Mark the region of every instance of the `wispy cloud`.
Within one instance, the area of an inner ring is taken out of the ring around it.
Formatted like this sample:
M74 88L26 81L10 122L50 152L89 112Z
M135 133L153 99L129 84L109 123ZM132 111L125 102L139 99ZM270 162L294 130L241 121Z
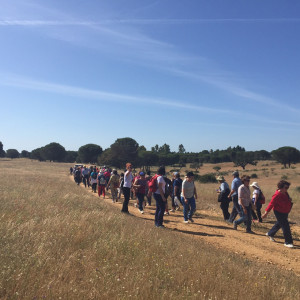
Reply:
M300 18L256 18L252 19L240 18L196 19L127 19L107 18L103 17L101 21L80 21L76 20L71 16L57 12L58 20L20 20L6 19L0 20L0 26L19 26L28 27L45 28L49 36L84 47L90 47L103 51L108 54L117 54L118 59L130 61L136 64L162 70L176 76L187 79L197 81L211 85L236 97L231 101L237 101L240 99L245 99L265 105L266 107L284 109L290 112L299 114L300 110L282 103L282 101L277 100L253 91L236 82L233 78L239 76L227 76L228 72L223 71L219 69L209 59L201 57L194 57L181 51L173 45L149 36L136 26L128 26L126 25L161 24L180 24L242 22L299 22ZM55 16L56 10L50 9L48 15ZM223 77L213 74L213 68L218 73L224 73ZM198 65L196 72L194 69L194 65ZM76 27L76 34L74 34L74 27ZM62 26L64 30L60 30ZM39 8L46 10L42 7Z
M121 94L78 87L47 82L23 78L16 76L12 76L0 74L0 85L45 92L58 94L88 99L94 99L99 101L112 102L133 103L143 105L155 105L159 107L163 106L175 109L183 109L214 114L224 114L235 115L236 113L230 110L220 109L214 109L214 108L190 104L185 101L180 101L180 102L172 100L160 98L152 98L150 97Z
M116 24L149 25L165 25L173 25L210 23L254 23L258 22L265 23L296 23L300 22L300 18L259 18L255 19L245 18L230 18L208 19L146 19L141 19L137 18L133 19L121 19L115 18L113 19L103 19L100 21L72 21L42 20L32 20L20 19L14 20L10 19L4 20L0 20L0 26L92 26L109 25Z

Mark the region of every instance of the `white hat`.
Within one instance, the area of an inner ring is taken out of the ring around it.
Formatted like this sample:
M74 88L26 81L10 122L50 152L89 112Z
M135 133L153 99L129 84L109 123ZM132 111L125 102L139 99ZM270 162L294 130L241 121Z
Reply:
M261 189L260 188L257 182L254 182L249 186L253 187L253 186L257 188L257 189Z

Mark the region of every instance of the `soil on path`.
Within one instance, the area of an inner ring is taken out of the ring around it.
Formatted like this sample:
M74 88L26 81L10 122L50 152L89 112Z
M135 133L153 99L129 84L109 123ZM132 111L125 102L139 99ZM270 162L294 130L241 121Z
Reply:
M231 251L239 255L245 256L249 259L276 265L287 270L292 271L300 277L300 227L295 224L291 224L291 227L294 240L294 249L284 247L284 241L281 230L275 238L275 242L271 242L266 235L267 230L273 226L274 222L269 220L264 221L263 226L259 224L253 224L252 229L255 234L247 234L244 228L238 226L238 230L234 230L232 225L221 220L221 214L211 211L198 210L193 218L194 223L183 224L183 214L182 209L164 216L164 224L166 229L175 230L184 234L189 234L193 238L202 240L220 249ZM136 217L148 220L154 224L155 205L146 206L144 210L144 214L140 213L139 209L134 206L135 200L130 200L129 207L130 214ZM106 196L105 201L121 209L122 202L112 203L109 192ZM97 198L99 195L93 193ZM104 201L102 195L100 200ZM92 193L91 189L86 190Z

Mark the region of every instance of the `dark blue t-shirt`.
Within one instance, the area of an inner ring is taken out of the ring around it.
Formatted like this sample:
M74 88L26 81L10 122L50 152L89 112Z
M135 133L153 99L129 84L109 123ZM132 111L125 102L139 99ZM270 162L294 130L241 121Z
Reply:
M182 186L182 179L180 178L176 178L173 182L173 192L174 196L177 196L179 199L180 197ZM178 187L177 192L175 195L175 189L176 185Z

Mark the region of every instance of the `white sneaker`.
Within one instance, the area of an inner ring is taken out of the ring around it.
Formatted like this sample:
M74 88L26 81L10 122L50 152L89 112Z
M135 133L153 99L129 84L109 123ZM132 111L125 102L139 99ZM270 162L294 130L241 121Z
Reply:
M271 236L268 235L268 233L266 233L266 236L268 236L270 240L270 241L275 242L275 239Z
M142 210L139 211L141 212L139 213L144 214L144 211Z
M184 221L185 224L186 222L186 224L190 222L186 221Z
M284 246L289 248L293 248L295 246L292 244L286 244L285 242Z

